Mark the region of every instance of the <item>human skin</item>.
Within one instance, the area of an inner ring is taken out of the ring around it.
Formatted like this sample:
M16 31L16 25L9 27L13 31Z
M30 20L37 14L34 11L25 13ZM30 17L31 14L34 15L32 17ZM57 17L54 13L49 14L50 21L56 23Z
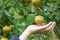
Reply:
M35 25L31 25L26 28L26 29L19 37L20 40L27 40L28 37L33 34L41 34L49 32L51 32L54 28L56 24L55 22L50 22L46 25L41 26Z

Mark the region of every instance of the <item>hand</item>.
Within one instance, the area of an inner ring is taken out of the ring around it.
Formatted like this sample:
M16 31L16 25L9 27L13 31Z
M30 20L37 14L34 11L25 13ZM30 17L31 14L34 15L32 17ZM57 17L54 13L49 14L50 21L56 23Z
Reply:
M37 34L37 33L41 34L52 31L54 28L56 24L55 22L50 22L46 25L41 26L35 25L31 25L27 27L27 29L31 34L35 34L33 33Z
M49 32L53 30L56 24L55 22L50 22L46 25L41 25L43 26L36 25L32 25L28 26L26 30L20 35L19 39L22 40L26 40L30 35L36 33L34 34L40 33L38 34Z

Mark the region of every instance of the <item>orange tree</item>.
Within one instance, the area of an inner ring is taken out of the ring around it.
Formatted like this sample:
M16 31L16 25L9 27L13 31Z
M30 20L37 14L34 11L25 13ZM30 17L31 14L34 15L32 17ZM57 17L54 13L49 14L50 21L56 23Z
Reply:
M0 40L3 38L8 38L8 39L14 35L15 34L16 34L20 35L25 29L28 25L35 24L34 20L36 15L37 17L38 15L43 16L45 20L45 24L46 24L50 21L56 21L56 25L57 24L55 28L52 32L45 34L36 35L36 34L31 36L29 39L30 40L54 40L54 39L58 40L60 37L60 31L59 33L60 29L60 0L0 0ZM7 27L9 29L7 32Z

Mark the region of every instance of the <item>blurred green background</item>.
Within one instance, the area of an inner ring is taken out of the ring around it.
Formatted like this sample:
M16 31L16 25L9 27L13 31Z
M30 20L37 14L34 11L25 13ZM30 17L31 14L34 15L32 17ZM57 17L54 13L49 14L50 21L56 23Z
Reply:
M38 15L42 15L45 19L45 21L46 25L49 21L56 21L56 25L57 24L55 28L52 32L45 34L39 34L41 35L37 34L32 35L27 39L30 40L60 40L60 0L55 1L57 2L52 2L48 0L43 0L41 4L43 5L41 7L37 7L33 6L34 5L30 2L32 1L28 2L25 0L0 0L0 40L2 37L6 37L9 38L16 34L20 35L26 28L28 25L35 24L34 19L34 17ZM3 29L4 26L8 26L6 25L13 25L11 27L14 29L8 34L4 33L2 29Z

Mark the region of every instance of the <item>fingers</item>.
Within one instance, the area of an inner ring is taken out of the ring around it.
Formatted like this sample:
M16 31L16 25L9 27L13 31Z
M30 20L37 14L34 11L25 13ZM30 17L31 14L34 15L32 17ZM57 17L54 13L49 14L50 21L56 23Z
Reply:
M42 32L44 31L47 32L45 31L49 32L53 30L56 24L54 21L49 27L44 30L42 30Z
M43 30L49 27L53 22L49 22L47 25L43 26L40 26L36 29Z
M49 32L53 30L56 25L55 21L51 26L51 28L49 29L46 30L49 31Z
M56 24L55 22L49 22L48 24L44 26L40 26L38 27L39 26L36 27L37 33L44 33L49 32L53 30Z
M54 22L50 22L46 25L44 26L48 27Z

